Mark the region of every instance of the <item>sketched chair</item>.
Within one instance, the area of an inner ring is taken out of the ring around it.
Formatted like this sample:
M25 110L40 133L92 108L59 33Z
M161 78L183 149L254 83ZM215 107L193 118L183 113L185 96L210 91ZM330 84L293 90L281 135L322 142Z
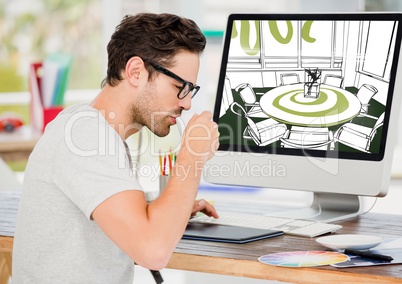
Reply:
M235 91L238 92L243 102L244 109L247 109L247 114L249 117L268 118L268 115L265 114L261 108L259 102L257 101L257 97L253 89L250 84L246 83L242 83L235 88Z
M369 150L372 142L380 127L382 127L384 119L384 113L382 113L374 123L373 127L365 126L360 124L352 123L354 122L347 123L342 126L335 132L334 137L334 141L341 143L345 145L361 151L369 153Z
M243 137L246 139L251 139L259 146L264 146L275 142L279 140L283 135L287 129L286 125L275 120L271 118L266 119L256 123L249 117L245 110L241 105L235 102L231 105L231 109L234 114L247 118L247 124L248 124L243 133Z
M281 81L281 85L285 85L294 84L300 83L299 75L296 73L290 73L286 74L281 74L280 77Z
M327 128L304 127L298 126L292 126L290 130L287 130L281 139L281 147L288 148L308 149L327 150L329 144L333 143L333 133Z
M328 74L324 76L323 84L324 84L336 87L342 88L343 79L345 79L341 76L337 75Z
M224 83L224 87L222 97L222 104L219 117L222 117L227 111L230 107L230 106L234 101L230 81L228 77L226 75Z
M357 97L360 101L362 105L361 112L362 113L366 113L368 109L370 99L378 92L377 88L374 87L374 86L367 84L363 84L358 91L356 95Z

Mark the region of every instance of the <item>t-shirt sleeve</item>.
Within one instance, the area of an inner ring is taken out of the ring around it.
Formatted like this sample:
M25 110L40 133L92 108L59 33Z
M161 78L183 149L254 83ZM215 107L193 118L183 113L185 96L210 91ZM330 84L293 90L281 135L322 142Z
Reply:
M89 220L94 209L105 200L111 196L117 193L128 190L142 190L141 186L130 168L129 162L124 143L117 133L102 119L86 118L82 118L79 122L75 123L74 127L65 131L64 141L60 143L54 159L52 172L53 180L63 193L78 207L84 212Z

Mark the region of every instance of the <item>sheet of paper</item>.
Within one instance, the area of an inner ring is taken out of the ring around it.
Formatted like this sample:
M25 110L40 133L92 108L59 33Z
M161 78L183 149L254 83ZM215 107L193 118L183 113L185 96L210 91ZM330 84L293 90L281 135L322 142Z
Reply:
M363 266L372 266L383 265L398 264L402 263L402 238L392 239L389 238L384 240L381 244L371 249L370 248L370 252L377 254L387 255L392 257L393 259L391 262L387 261L372 259L359 256L353 256L349 255L349 260L341 263L333 264L331 265L338 268L358 267Z
M395 239L391 239L387 238L389 239L384 239L384 241L380 244L372 249L373 250L391 249L402 249L402 238Z
M15 231L16 222L19 203L20 202L21 192L19 191L2 191L0 194L0 235L5 236L13 236Z
M380 253L386 255L392 256L394 258L391 262L387 261L372 259L358 256L349 256L350 258L349 260L344 262L333 264L330 265L339 268L359 267L366 266L372 266L385 265L398 264L402 263L402 250L381 250L380 252L376 252L376 253Z

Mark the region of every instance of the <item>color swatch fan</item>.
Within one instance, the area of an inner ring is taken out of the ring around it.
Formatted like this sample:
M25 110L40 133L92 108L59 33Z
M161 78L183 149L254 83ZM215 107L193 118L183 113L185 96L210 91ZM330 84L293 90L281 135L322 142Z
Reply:
M277 266L294 267L310 267L328 265L343 262L349 259L347 255L341 253L328 251L294 251L292 252L286 252L270 254L262 256L257 260L263 263Z

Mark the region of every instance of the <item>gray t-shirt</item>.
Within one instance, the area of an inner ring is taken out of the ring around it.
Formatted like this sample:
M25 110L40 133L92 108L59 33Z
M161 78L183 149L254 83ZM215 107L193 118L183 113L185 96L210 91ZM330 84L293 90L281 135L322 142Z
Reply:
M115 194L127 190L142 190L137 179L130 169L124 142L98 111L87 105L76 105L67 108L53 121L49 125L31 155L25 172L23 193L18 214L13 253L13 283L133 283L134 263L126 254L109 239L91 218L92 211L106 199ZM135 242L135 236L131 237Z

